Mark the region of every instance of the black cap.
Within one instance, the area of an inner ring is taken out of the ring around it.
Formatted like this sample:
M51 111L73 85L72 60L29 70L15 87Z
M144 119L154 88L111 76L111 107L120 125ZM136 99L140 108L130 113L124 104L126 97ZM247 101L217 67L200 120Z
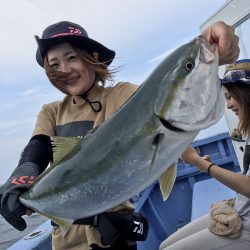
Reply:
M106 64L106 65L110 65L113 60L115 56L115 52L109 49L100 43L90 38L89 37L85 29L79 25L71 22L65 21L60 22L56 23L49 26L45 29L42 35L42 38L35 36L38 46L36 57L38 63L42 68L44 65L44 58L48 50L52 47L58 44L68 42L75 46L83 49L89 53L92 54L97 51L98 55L99 61Z

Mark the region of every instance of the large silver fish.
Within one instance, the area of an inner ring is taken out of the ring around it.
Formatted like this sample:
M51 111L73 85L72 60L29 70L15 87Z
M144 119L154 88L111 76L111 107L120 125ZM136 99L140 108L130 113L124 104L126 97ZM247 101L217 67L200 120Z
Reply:
M30 189L20 197L21 202L28 207L60 223L60 219L71 221L97 214L113 207L127 200L147 187L161 176L166 199L175 179L175 168L174 164L185 149L193 140L200 130L208 127L217 122L224 112L224 99L220 87L218 76L218 58L209 45L199 37L178 48L159 64L134 95L110 118L94 131L82 138L52 138L56 147L54 152L55 162L36 181Z

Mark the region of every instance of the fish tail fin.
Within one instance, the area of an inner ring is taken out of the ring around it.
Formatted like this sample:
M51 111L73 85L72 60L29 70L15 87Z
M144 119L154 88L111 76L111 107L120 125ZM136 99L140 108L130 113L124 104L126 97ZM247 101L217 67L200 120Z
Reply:
M176 179L177 167L177 163L173 163L173 164L169 166L167 170L160 176L159 181L160 188L163 199L165 201L167 200L170 194L173 187L174 183Z

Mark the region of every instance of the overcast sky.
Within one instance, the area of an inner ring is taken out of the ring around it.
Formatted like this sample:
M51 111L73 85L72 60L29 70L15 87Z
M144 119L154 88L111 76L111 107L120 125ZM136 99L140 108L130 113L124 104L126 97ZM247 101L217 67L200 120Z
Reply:
M0 17L1 29L0 52L0 118L0 183L6 180L17 164L21 152L30 138L38 112L43 104L60 99L64 97L48 82L43 70L35 61L36 43L33 35L41 36L43 29L53 23L64 20L75 22L83 26L88 32L90 37L102 43L108 47L116 51L116 59L111 65L116 66L122 66L121 71L117 74L116 81L128 81L140 84L164 56L181 44L187 42L200 33L200 25L226 2L222 0L212 1L190 0L128 0L124 1L112 0L0 0ZM204 137L227 130L226 125L221 121L216 128L202 133L199 137Z

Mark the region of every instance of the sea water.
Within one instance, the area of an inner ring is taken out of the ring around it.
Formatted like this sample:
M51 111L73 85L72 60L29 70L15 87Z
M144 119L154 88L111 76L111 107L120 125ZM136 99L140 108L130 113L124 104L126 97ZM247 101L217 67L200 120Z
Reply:
M46 218L34 213L30 216L23 216L27 224L27 228L23 231L20 231L11 226L10 224L6 222L4 218L0 215L0 250L5 250L13 244L31 232L41 224L45 222L47 220Z

